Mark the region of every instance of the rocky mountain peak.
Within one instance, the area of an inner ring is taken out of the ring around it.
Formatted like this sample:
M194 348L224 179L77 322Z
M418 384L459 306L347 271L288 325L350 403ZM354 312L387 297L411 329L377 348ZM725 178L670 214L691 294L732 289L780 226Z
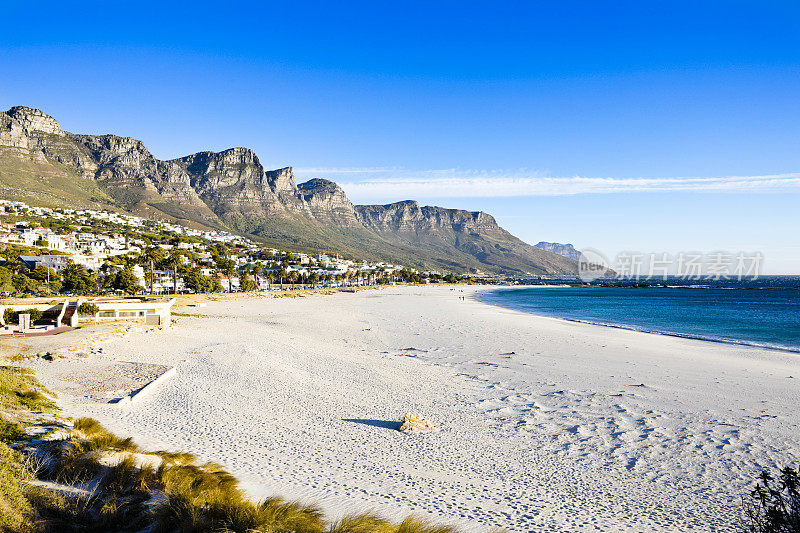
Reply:
M62 135L64 133L56 120L42 111L38 109L22 106L13 106L6 114L20 123L24 129L30 132L37 132Z
M336 197L340 200L349 202L344 191L339 185L332 181L318 178L314 178L296 186L297 190L303 197L307 201L315 197L327 196L330 197Z
M354 208L344 191L339 185L326 179L314 178L297 186L297 190L301 199L308 207L313 216L319 220L323 220L329 224L352 226L358 225L355 215Z
M73 135L74 138L80 142L90 150L95 153L96 157L104 163L114 160L118 160L131 165L139 165L142 161L146 161L151 164L155 164L155 159L146 147L142 141L131 137L122 137L111 134L104 135Z
M275 170L266 173L273 191L280 193L280 192L296 194L298 189L295 180L293 172L293 167L287 167Z
M233 147L215 154L220 162L231 165L244 164L261 165L257 155L253 150L245 147Z
M337 189L340 187L334 182L329 180L318 178L313 178L298 185L298 190L305 191L332 190L335 188Z
M399 216L403 216L405 214L421 212L421 208L417 201L411 200L405 200L401 201L395 202L381 206L374 206L379 207L388 212L392 212Z

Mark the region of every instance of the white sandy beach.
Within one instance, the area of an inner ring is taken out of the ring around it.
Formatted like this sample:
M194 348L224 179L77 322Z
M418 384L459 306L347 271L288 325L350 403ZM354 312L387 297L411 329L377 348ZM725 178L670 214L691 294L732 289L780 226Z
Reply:
M412 512L479 532L498 525L513 531L729 531L735 528L741 496L761 469L790 464L800 459L800 356L568 322L499 309L468 298L476 288L402 287L373 291L289 299L220 301L196 310L210 318L182 318L168 334L135 333L106 343L86 360L33 361L42 382L58 391L67 416L93 416L112 430L147 447L187 450L227 466L255 496L277 495L319 503L332 517L353 510L373 509L393 519ZM174 366L178 372L138 402L122 407L75 395L65 388L64 373L82 372L115 361ZM394 429L405 412L419 413L441 429L435 433L405 434Z

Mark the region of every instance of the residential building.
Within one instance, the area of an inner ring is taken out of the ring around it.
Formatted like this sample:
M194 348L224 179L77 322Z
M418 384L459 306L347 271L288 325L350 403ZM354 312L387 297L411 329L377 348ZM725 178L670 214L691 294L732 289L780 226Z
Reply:
M66 268L72 256L68 255L43 255L39 256L19 256L18 260L26 266L29 270L33 270L37 267L41 265L48 267L57 273L59 273Z

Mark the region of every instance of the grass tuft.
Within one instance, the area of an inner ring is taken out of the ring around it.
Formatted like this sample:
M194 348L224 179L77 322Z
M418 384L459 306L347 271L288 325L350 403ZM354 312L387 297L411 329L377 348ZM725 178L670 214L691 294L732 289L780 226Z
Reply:
M216 500L220 498L234 499L240 496L237 479L219 466L213 463L208 463L202 466L190 464L186 465L161 465L157 471L157 476L166 493L173 494L182 494L195 501L203 502Z
M401 522L397 529L397 533L457 533L457 530L453 526L439 525L435 525L424 519L413 516L409 516Z
M297 502L288 502L276 496L265 500L258 504L257 509L260 524L277 530L286 529L300 533L314 533L321 532L324 527L323 515L320 509L314 506L301 504Z
M340 519L332 523L328 529L328 533L393 533L397 531L397 526L394 526L383 518L373 513L355 513L346 515Z
M92 450L108 449L121 451L136 452L138 448L130 437L122 439L104 428L97 420L85 416L74 421L73 428L78 437L82 437L89 442Z
M43 473L46 478L61 483L72 485L79 485L94 479L101 472L103 467L91 453L93 450L88 441L67 441L66 445L55 450L53 461Z
M155 469L151 467L137 467L134 458L128 455L115 465L107 468L99 484L104 491L119 495L139 494L146 497L149 496L150 491L156 486L157 480Z
M32 486L27 495L37 513L37 532L102 532L113 531L117 532L138 531L147 528L150 517L140 499L118 498L113 495L91 496L75 496L62 494Z
M0 417L0 443L6 444L10 444L24 440L28 437L27 433L23 427L19 423L8 421Z
M219 531L243 533L264 532L322 533L324 529L324 522L317 508L284 501L278 498L272 498L259 504L255 504L244 498L241 493L218 492L215 497L192 498L186 494L178 493L169 495L169 499L156 510L156 531Z
M196 462L196 456L188 452L180 452L158 451L149 453L151 453L161 458L164 463L169 465L180 464L190 464Z

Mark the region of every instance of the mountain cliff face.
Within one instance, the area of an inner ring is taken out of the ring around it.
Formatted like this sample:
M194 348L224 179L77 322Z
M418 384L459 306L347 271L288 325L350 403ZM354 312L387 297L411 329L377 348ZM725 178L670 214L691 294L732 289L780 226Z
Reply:
M420 207L415 201L404 201L387 205L355 206L357 215L362 224L393 244L402 245L425 251L427 254L440 256L447 267L454 268L458 265L467 265L476 270L526 272L537 274L572 271L572 263L563 258L530 246L500 227L492 216L483 212L473 212L429 206Z
M54 205L118 208L145 216L177 221L191 226L229 229L258 238L269 245L347 253L374 260L381 259L416 267L540 274L574 272L577 268L573 260L528 245L498 226L494 218L485 213L424 206L410 200L382 206L354 206L336 183L318 178L297 185L291 167L274 170L265 169L252 149L238 147L219 152L201 152L169 161L157 160L140 140L112 135L81 135L63 131L57 121L40 110L19 106L0 114L0 187L3 197Z

